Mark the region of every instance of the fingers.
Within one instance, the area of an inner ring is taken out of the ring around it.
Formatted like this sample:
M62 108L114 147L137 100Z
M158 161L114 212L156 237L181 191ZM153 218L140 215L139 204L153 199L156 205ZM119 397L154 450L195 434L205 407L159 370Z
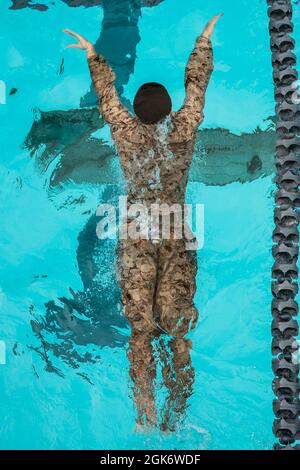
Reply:
M211 21L213 24L214 25L216 24L219 19L223 16L224 16L224 13L220 13L220 14L214 16Z
M63 29L63 33L64 31L65 33L70 35L78 39L79 40L83 37L81 36L75 32L69 29Z
M205 37L210 38L211 34L212 35L215 25L220 18L221 17L225 14L221 13L217 15L216 15L210 20L205 29L203 35Z
M67 48L80 48L81 50L82 46L79 44L70 44L65 47Z
M63 29L63 32L75 38L79 41L77 44L70 44L66 46L66 48L70 48L87 49L89 44L89 43L84 37L69 29Z
M217 15L216 15L212 18L208 24L208 26L212 29L213 29L218 20L225 14L221 13Z

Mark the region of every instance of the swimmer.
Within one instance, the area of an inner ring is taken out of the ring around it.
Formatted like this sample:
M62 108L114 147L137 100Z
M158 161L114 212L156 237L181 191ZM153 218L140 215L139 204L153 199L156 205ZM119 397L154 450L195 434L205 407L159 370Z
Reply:
M125 313L131 327L128 355L137 413L137 425L157 425L157 415L155 403L155 392L156 364L154 346L156 340L159 346L163 379L169 393L161 425L163 430L174 430L178 419L183 413L192 390L194 375L190 357L191 342L184 337L196 325L198 314L194 301L197 268L196 251L188 250L186 236L178 239L175 235L174 216L171 223L169 239L160 234L155 242L144 236L119 240L117 251L118 273ZM86 50L89 69L99 101L100 113L109 125L126 180L128 205L142 204L149 208L152 204L183 208L189 170L192 160L197 130L204 117L205 94L213 68L213 56L211 38L216 24L222 14L213 17L197 40L186 67L185 76L185 100L179 111L173 113L171 97L162 84L151 82L142 85L135 96L133 105L135 116L122 104L115 86L116 75L105 58L97 54L92 44L82 36L68 29L63 31L79 41L66 47ZM131 224L128 218L126 225Z

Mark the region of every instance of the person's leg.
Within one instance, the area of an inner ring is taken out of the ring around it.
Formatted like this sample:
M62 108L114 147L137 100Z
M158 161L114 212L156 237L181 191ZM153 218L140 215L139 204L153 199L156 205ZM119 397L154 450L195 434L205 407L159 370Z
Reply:
M190 352L192 345L191 341L184 338L187 333L195 327L198 317L198 313L194 303L194 296L196 288L196 275L197 269L196 254L185 250L185 242L181 240L175 241L164 241L159 253L159 268L155 308L156 316L160 326L171 338L166 336L160 339L160 355L162 363L162 373L164 382L169 392L163 412L161 427L163 431L174 431L184 414L188 399L192 393L192 388L194 380L194 370L191 363Z
M146 425L151 426L156 426L155 388L156 366L154 358L153 343L156 333L155 331L144 331L146 332L136 331L133 327L129 343L128 356L130 364L130 376L133 383L133 393L137 411L137 424L140 426Z
M156 264L157 250L150 242L144 241L135 242L128 240L119 243L118 252L118 269L120 284L122 292L122 300L125 310L125 314L131 326L131 336L129 342L128 357L130 364L130 376L132 380L134 397L137 409L137 424L154 425L156 421L154 385L156 370L153 347L153 339L157 334L157 330L153 315L153 300L155 291L157 268Z
M160 327L168 334L175 337L182 337L195 327L198 317L198 312L194 304L194 297L196 289L197 260L195 252L186 250L186 245L184 240L165 240L159 250L158 267L157 286L155 300L155 314L158 320Z
M195 372L191 362L190 351L193 342L185 338L171 338L166 336L161 338L160 343L160 358L162 366L162 373L163 381L168 391L168 395L165 401L164 407L162 411L161 429L164 431L175 431L177 426L183 419L188 400L192 393L193 385L195 376Z

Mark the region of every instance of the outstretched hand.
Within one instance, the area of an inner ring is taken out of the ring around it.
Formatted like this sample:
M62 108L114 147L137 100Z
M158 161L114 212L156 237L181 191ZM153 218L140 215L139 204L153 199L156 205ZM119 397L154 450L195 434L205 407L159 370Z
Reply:
M65 47L70 48L76 48L87 51L88 56L94 54L95 52L94 48L91 42L90 42L82 36L79 34L69 29L65 29L62 31L71 36L74 37L78 40L78 43L74 44L70 44Z
M207 38L209 39L213 33L214 29L215 26L218 21L224 14L222 13L219 14L214 16L209 22L206 26L202 36Z

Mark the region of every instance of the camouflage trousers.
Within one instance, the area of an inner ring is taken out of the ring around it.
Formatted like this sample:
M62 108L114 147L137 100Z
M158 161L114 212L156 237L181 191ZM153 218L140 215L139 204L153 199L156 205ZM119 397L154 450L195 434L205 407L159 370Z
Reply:
M120 240L118 246L117 254L118 264L118 275L121 288L125 314L131 326L131 336L129 342L128 356L130 364L130 375L133 382L133 390L138 414L137 423L155 425L157 421L155 405L154 386L157 362L154 356L158 356L161 361L163 379L169 393L160 427L166 430L173 430L178 417L183 415L188 397L191 395L194 375L190 357L191 342L183 337L196 325L198 314L193 301L196 288L197 261L195 252L187 251L184 240L164 240L156 244L147 240ZM159 350L157 355L153 347L154 340L158 340ZM172 337L167 346L163 338L166 334Z
M119 241L117 253L119 282L122 290L122 300L125 310L125 314L132 328L141 332L152 331L156 329L175 337L182 337L187 334L189 330L194 328L197 322L198 314L194 304L194 297L196 289L197 260L195 252L186 250L185 239L176 240L162 240L157 244L147 240L123 240Z

